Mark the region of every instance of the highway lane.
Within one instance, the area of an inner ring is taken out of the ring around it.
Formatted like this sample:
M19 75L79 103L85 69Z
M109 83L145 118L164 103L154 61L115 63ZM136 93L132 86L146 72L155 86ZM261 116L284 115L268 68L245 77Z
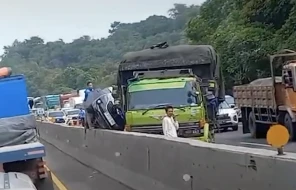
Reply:
M229 130L228 132L224 132L218 133L215 135L215 139L216 143L221 144L225 144L239 146L247 147L252 148L259 148L271 150L276 150L273 148L269 146L271 145L268 145L266 139L255 139L251 138L250 134L243 134L242 131L242 126L240 125L238 131L233 131ZM284 147L284 151L288 152L292 152L296 153L296 142L291 142Z
M60 151L55 147L43 141L42 142L46 148L47 153L46 160L47 165L57 179L54 181L56 190L92 190L98 189L107 190L132 190L132 189L124 185L119 182L108 177L103 174L84 165L73 158ZM63 187L61 186L66 186L66 189ZM60 181L63 184L59 184Z

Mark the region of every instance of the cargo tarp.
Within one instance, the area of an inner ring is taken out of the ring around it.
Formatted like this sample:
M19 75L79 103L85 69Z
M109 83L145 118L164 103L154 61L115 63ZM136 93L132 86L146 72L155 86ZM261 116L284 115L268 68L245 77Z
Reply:
M272 78L270 77L266 78L263 78L257 79L253 81L248 85L252 86L272 86L273 84ZM275 77L276 84L277 83L281 83L282 81L282 77L277 77L279 76Z
M39 141L38 140L38 136L36 126L36 121L34 116L30 114L28 115L20 116L5 118L0 118L0 147L7 146L17 145L35 142Z

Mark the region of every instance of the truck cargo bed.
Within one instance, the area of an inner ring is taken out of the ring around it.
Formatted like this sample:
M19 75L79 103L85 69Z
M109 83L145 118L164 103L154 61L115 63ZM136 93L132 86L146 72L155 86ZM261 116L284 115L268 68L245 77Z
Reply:
M241 86L235 86L233 92L233 93L235 100L236 105L241 108L242 107L249 107L266 108L270 108L275 109L277 106L275 95L275 91L273 86L259 86L243 85Z

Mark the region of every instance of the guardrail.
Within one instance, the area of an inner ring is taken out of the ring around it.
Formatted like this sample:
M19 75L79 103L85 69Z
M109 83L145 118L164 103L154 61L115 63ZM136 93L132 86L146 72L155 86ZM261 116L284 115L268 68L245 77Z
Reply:
M292 153L282 156L277 156L275 151L206 143L187 139L167 139L163 136L102 130L85 130L81 128L71 128L49 123L45 123L37 122L41 138L45 141L53 145L62 151L87 165L136 190L249 190L278 190L282 189L287 190L295 190L296 186L296 182L293 174L296 169L296 154Z

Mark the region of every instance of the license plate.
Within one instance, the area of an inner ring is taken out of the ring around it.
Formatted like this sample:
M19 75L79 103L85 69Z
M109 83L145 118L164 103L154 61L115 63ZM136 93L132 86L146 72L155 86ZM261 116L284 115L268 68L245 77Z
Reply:
M109 122L111 126L115 125L116 124L114 120L111 115L107 112L104 113L104 114L106 118Z
M196 129L194 130L187 130L186 129L185 134L196 134L200 133L200 131Z
M224 121L219 121L219 124L225 124L226 123L225 119Z

